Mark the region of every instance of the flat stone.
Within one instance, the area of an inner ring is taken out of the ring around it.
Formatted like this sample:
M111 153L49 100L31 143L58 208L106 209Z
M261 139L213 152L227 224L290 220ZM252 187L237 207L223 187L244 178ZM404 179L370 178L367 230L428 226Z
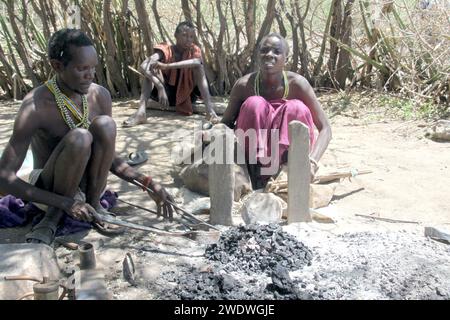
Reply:
M309 129L302 122L294 120L289 123L289 139L290 143L288 157L288 223L303 222L311 222L312 220L309 210L310 186L310 165L309 154L310 150L309 141Z
M429 237L435 240L436 240L450 244L450 231L442 228L434 227L426 227L425 226L424 231L425 236Z
M263 224L278 223L281 219L283 211L283 205L284 201L275 195L271 193L260 193L256 192L252 194L252 195L245 199L243 204L239 212L243 219L246 224L251 224L256 223Z

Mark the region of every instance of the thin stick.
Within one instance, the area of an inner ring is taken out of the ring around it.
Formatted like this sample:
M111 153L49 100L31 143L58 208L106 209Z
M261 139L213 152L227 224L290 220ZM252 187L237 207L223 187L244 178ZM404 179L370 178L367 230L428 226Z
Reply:
M119 199L117 199L118 201L134 207L148 212L150 213L157 214L158 216L158 212L154 211L155 210L148 209L138 205L133 204L129 202ZM190 220L193 218L186 217L183 213L181 216L181 217L187 220L192 224L199 223L199 221L194 221ZM181 220L180 223L187 227L192 227L191 225L184 223ZM200 224L202 223L201 221Z
M6 276L5 275L4 280L26 280L38 282L42 282L42 279L39 279L35 277L24 275L18 275L16 276Z
M120 202L124 203L126 204L140 209L154 214L158 214L159 213L153 210L149 209L148 209L138 205L133 204L129 202L122 200L118 198L117 200Z
M359 214L355 214L355 216L357 216L367 218L373 218L371 219L379 220L387 222L396 223L405 223L418 224L420 223L415 221L401 220L386 218L378 217L374 216Z

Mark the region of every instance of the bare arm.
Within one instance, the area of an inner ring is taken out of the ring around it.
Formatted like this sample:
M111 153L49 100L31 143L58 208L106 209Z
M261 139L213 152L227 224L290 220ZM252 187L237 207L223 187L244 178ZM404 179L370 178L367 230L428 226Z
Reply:
M36 187L22 180L17 176L17 172L23 163L34 132L39 128L40 121L39 116L35 111L35 107L32 95L32 92L26 96L15 120L12 136L7 144L0 160L0 192L4 194L11 194L26 201L33 201L55 207L68 212L74 203L73 199L56 194Z
M294 81L295 94L295 98L302 100L310 109L314 123L318 130L319 134L316 142L310 153L310 157L316 161L319 161L326 149L332 137L331 127L329 123L328 119L319 102L315 94L313 89L307 80L303 77L297 75Z
M164 89L164 85L159 77L158 72L155 68L156 64L162 59L162 55L163 54L158 51L148 58L144 60L144 62L140 65L140 69L144 74L155 86L158 90Z
M193 58L195 59L190 59L177 62L170 63L166 64L162 63L157 63L158 67L162 70L173 69L190 68L198 66L202 64L202 60L199 58Z
M249 77L245 77L238 80L233 87L231 91L229 100L228 105L225 111L221 120L221 123L223 123L229 127L234 129L234 123L238 117L240 108L242 104L246 98L245 91L247 82Z

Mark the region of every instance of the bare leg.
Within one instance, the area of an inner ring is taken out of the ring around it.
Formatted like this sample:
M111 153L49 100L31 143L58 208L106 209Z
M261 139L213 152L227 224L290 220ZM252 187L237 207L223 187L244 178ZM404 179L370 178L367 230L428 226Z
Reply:
M95 209L100 212L107 213L100 203L100 198L106 186L107 179L110 168L115 155L116 125L114 121L111 117L103 115L94 118L88 130L92 134L93 140L90 159L86 171L86 202L90 204ZM93 224L96 229L101 232L108 235L116 235L124 232L124 228L97 221L94 221Z
M142 91L141 91L139 108L134 115L130 116L130 118L124 121L122 125L124 127L131 127L136 125L143 124L147 122L146 115L146 110L147 102L150 97L154 85L148 78L144 78L141 83Z
M213 116L215 116L215 114L214 107L212 103L211 98L209 91L208 84L205 73L203 65L200 65L194 68L193 67L193 72L195 85L198 87L201 94L203 100L204 100L207 111L209 113Z
M86 171L87 182L86 191L86 202L93 206L96 209L101 209L100 198L105 188L108 174L115 155L116 125L113 119L108 116L97 116L92 122L89 129L93 139L91 156Z
M77 192L79 185L91 154L92 135L86 129L74 129L65 136L57 146L48 160L39 178L40 187L58 194L70 197L74 197ZM57 208L53 207L49 207L47 212L42 220L33 229L27 236L27 241L35 243L43 243L51 244L58 224L63 216L64 212Z

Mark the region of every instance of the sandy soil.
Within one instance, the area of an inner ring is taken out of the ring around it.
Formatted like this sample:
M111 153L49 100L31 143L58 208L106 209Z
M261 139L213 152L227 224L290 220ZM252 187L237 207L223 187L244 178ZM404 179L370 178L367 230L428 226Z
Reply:
M370 169L373 173L356 177L340 184L330 205L318 210L335 218L336 224L297 224L283 227L312 248L314 257L311 268L291 274L295 280L303 273L312 275L308 283L298 283L302 289L314 291L314 283L325 290L315 298L340 299L376 298L395 299L450 298L449 293L441 288L449 287L445 280L449 278L445 270L450 270L450 252L447 245L423 237L423 228L430 225L450 228L450 203L448 199L448 186L450 174L450 143L439 143L424 138L427 123L419 120L402 121L393 116L388 107L368 104L363 111L349 108L336 112L334 104L324 97L323 104L331 118L333 139L321 162L321 170L328 171L343 168ZM115 299L149 299L160 298L161 289L177 285L164 280L163 273L186 271L204 267L209 264L203 257L204 245L185 238L170 238L133 231L112 239L92 232L67 238L72 240L94 242L99 263L104 269L109 289ZM113 115L118 124L117 154L124 156L136 150L146 150L150 160L139 168L169 188L182 204L194 196L182 190L177 174L180 168L171 162L170 152L175 144L172 134L179 129L193 130L203 118L200 114L187 118L168 112L148 110L149 124L126 129L120 127L120 123L136 110L136 101L115 102ZM144 192L112 176L108 179L110 188L118 192L121 199L150 208L155 208ZM116 211L125 219L162 228L175 228L179 224L164 222L142 210L120 203ZM11 131L17 104L0 102L0 148L5 145ZM136 265L137 286L133 286L124 280L122 273L122 260L127 252L131 253ZM0 230L0 243L20 242L29 227ZM59 246L55 251L62 266L78 263L76 253ZM357 214L404 220L418 223L391 223L358 216ZM367 273L386 272L386 283L372 275L369 280L358 283ZM366 272L357 272L351 267L355 262L368 264ZM337 293L319 281L331 277L330 282ZM433 276L435 280L426 291L420 284L428 282ZM412 279L419 284L403 289L408 279ZM341 287L359 288L351 294ZM316 273L326 275L322 278L313 278ZM427 272L419 273L420 268L425 268ZM378 290L381 285L387 290ZM413 252L415 258L408 259Z

